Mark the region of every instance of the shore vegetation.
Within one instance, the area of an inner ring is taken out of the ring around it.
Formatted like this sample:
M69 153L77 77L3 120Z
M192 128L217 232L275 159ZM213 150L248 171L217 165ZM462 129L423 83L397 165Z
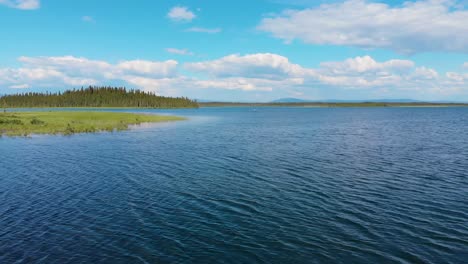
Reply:
M144 123L164 122L182 120L185 118L173 116L153 115L128 113L106 112L83 112L79 111L73 112L0 112L0 136L28 136L34 134L56 134L69 135L77 133L88 133L106 131L114 131L127 130L130 125L138 125Z

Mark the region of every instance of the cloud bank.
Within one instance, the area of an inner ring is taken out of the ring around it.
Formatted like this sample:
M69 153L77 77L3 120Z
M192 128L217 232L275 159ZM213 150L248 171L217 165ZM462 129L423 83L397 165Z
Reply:
M468 92L468 72L455 72L439 73L433 69L416 65L413 61L394 59L380 62L369 56L351 58L341 61L323 62L317 67L306 67L292 62L286 57L277 54L265 53L243 55L235 54L216 59L182 64L175 60L159 61L137 60L127 60L114 63L73 56L53 57L21 57L17 59L22 65L17 68L0 68L0 85L14 89L43 88L68 88L92 85L108 85L112 83L119 83L136 88L165 95L178 96L186 95L188 89L195 93L201 89L212 89L235 90L247 92L253 91L266 93L280 91L294 93L300 90L305 93L321 89L366 90L370 92L383 91L407 91L416 94L450 95Z

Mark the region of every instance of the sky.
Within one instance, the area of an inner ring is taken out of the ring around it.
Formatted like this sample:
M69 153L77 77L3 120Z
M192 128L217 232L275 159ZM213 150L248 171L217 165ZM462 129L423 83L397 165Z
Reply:
M224 101L250 101L265 102L290 97L311 100L330 100L413 99L431 101L468 101L468 0L377 1L365 0L244 0L230 1L208 0L132 0L79 0L0 0L0 94L32 92L54 92L91 85L120 86L154 92L166 96L186 96L194 99Z

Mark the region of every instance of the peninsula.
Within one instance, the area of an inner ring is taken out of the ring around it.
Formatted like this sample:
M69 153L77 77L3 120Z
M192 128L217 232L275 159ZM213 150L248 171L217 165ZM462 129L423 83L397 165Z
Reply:
M0 136L25 136L33 134L59 134L68 135L76 133L86 133L104 131L115 131L128 129L129 125L137 125L142 123L184 120L181 117L97 111L43 111L31 112L22 110L11 112L15 108L198 108L197 102L184 97L163 97L152 93L136 90L128 90L123 87L98 87L90 86L86 88L69 90L55 93L24 93L7 95L0 97L0 106L4 109L0 115Z

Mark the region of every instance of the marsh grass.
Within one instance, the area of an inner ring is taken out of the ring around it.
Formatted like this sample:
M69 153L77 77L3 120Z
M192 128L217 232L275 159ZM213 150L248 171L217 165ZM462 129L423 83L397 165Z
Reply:
M104 112L15 112L13 113L7 112L5 113L0 113L0 135L11 136L27 136L33 134L56 134L69 135L77 133L90 133L104 131L119 131L128 129L130 125L137 125L143 123L164 122L171 121L184 120L180 117L126 113Z

